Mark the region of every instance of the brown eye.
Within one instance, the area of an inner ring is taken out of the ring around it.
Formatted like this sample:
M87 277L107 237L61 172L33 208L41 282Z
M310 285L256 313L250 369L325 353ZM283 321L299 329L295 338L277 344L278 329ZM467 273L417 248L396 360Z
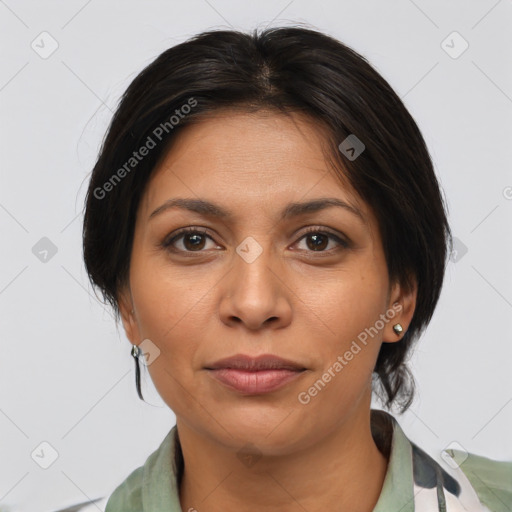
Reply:
M333 233L322 231L317 228L313 228L300 238L299 243L305 239L306 251L319 252L328 252L335 251L341 248L349 248L349 243ZM325 250L329 245L329 241L334 241L336 247Z
M309 248L314 251L321 250L325 249L327 246L329 241L329 237L323 234L312 234L305 237L308 242L308 239L311 243L306 242Z
M195 250L204 248L205 240L204 235L195 233L197 234L191 233L193 234L187 234L183 235L183 244L187 250Z
M205 247L208 238L213 242L213 239L208 235L207 235L205 230L202 231L197 229L187 228L180 231L170 238L163 242L162 246L165 248L174 252L201 252ZM181 240L182 247L176 246Z

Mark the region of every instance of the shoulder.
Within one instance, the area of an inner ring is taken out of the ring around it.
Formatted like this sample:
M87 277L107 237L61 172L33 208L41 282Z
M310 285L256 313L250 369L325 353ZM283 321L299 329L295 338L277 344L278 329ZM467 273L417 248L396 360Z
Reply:
M142 503L142 494L143 474L144 466L140 466L129 474L129 475L114 491L109 498L104 512L139 512L143 510Z
M406 441L411 445L414 504L414 509L419 511L428 510L444 510L452 512L470 510L474 512L512 512L512 461L499 461L462 450L447 447L435 456L441 460L437 461L415 443L406 437L396 421L393 440Z
M460 450L450 449L452 450L446 450L450 456L467 478L477 494L481 502L485 504L492 511L509 511L512 503L512 461L501 461L495 460L471 453L467 453Z

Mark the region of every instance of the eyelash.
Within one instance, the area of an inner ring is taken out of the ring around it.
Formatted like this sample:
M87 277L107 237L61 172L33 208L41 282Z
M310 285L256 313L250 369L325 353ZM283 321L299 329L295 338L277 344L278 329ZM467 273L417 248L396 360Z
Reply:
M167 238L162 242L161 246L166 249L172 252L193 254L205 252L204 250L192 251L183 250L172 248L172 245L179 239L188 234L196 234L205 236L211 240L214 241L212 237L207 234L207 229L201 228L188 227L178 230L171 238ZM317 234L326 236L335 241L340 246L334 249L317 251L307 250L307 252L322 254L320 253L329 254L342 248L347 249L350 247L350 243L331 232L323 230L320 228L314 226L307 229L305 233L298 239L296 243L300 242L310 234Z

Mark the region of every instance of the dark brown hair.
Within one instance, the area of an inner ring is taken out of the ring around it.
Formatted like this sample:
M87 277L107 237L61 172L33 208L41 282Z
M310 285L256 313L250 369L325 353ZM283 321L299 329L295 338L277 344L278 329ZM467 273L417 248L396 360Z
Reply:
M417 125L400 99L387 82L361 55L335 39L316 31L299 27L255 30L252 34L224 30L204 32L163 52L136 77L123 95L111 122L92 173L86 199L83 232L84 261L92 284L99 288L119 319L118 296L120 289L127 283L137 207L152 172L177 133L184 127L221 108L237 108L248 112L263 109L284 113L301 112L325 129L328 158L342 180L346 180L369 206L377 218L390 278L409 290L417 281L417 302L413 318L402 340L395 343L383 343L374 370L375 390L387 407L399 403L403 412L411 404L414 393L414 380L406 365L409 350L431 319L441 291L451 235L441 192L426 145ZM365 149L357 156L342 143L350 136L363 143Z

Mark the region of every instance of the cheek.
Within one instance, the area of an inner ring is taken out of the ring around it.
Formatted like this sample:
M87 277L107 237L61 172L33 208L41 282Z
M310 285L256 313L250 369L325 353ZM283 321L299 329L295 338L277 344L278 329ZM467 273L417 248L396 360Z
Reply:
M308 315L310 320L326 340L321 346L327 347L327 351L341 353L348 348L352 340L364 337L363 332L375 325L381 314L385 313L387 289L387 273L383 274L371 259L367 263L323 274L320 279L304 280L303 275L297 284L300 288L297 293L301 298L306 306L304 313ZM381 340L381 331L373 337L375 343Z
M208 283L211 276L191 281L183 270L171 272L169 267L149 258L144 261L134 255L131 264L130 284L137 315L140 340L148 339L156 346L158 355L147 367L155 387L162 398L172 410L179 411L190 406L190 395L195 396L194 361L198 353L201 337L205 334L201 319L210 317L204 308L208 300L208 290L214 286L215 282Z
M327 414L325 404L330 403L341 411L353 406L371 383L371 378L380 347L382 336L382 326L380 321L375 329L381 314L385 313L387 286L387 273L382 274L378 266L369 259L367 264L326 275L311 288L307 296L305 312L311 322L308 328L310 335L323 340L314 347L322 366L308 381L302 390L308 395L304 398L311 401L305 407L320 415Z
M199 347L199 338L194 335L193 323L189 317L190 307L178 300L170 300L162 294L157 302L151 301L149 297L139 310L140 318L139 323L142 336L155 344L158 355L147 368L153 383L160 396L170 409L178 413L192 407L191 396L200 396L200 390L195 389L196 383L194 376L192 364Z
M167 343L169 336L176 337L176 331L186 326L191 327L192 317L201 309L201 301L206 301L208 297L207 292L214 287L215 283L211 273L200 272L170 264L166 259L165 252L147 253L135 250L131 263L130 283L133 297L139 316L140 334L145 337Z
M301 390L303 394L299 401L304 411L309 413L305 416L306 428L310 418L314 418L318 423L334 427L338 421L359 405L362 398L371 396L371 378L381 344L382 331L375 332L371 329L384 311L385 303L385 291L377 284L369 286L370 280L348 279L331 287L323 287L324 293L316 299L317 308L312 318L322 318L317 320L318 328L327 333L316 346L322 366L305 383Z

